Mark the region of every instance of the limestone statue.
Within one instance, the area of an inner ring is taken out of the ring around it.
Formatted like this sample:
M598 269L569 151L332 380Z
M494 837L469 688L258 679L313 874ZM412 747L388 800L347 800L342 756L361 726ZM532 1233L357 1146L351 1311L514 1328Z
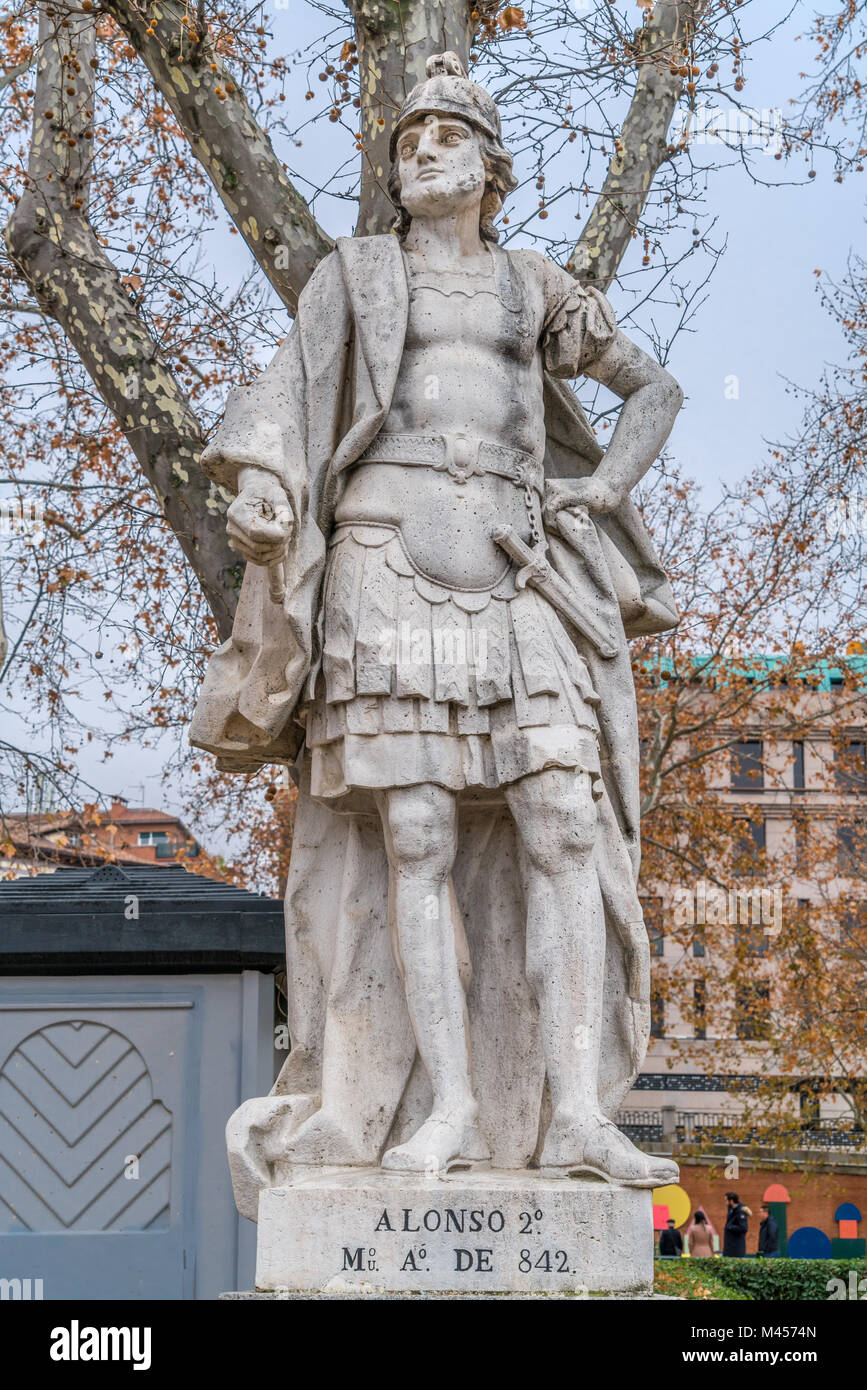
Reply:
M270 1097L247 1100L229 1124L230 1157L239 1209L255 1219L257 1193L307 1169L366 1167L438 1177L458 1168L539 1169L541 1176L584 1174L643 1189L677 1180L675 1164L637 1150L613 1121L645 1055L649 1034L649 949L636 887L639 859L638 730L627 638L675 626L673 594L629 494L665 445L683 397L673 378L618 330L608 299L533 250L502 250L493 220L515 181L495 101L446 53L428 61L428 78L409 93L394 129L389 190L398 215L391 235L340 240L304 288L295 325L261 378L230 394L224 421L201 460L207 473L236 495L226 521L232 545L248 561L231 639L211 658L190 736L229 770L280 762L293 768L300 789L286 906L290 1052ZM624 401L608 447L603 453L567 380L587 375Z

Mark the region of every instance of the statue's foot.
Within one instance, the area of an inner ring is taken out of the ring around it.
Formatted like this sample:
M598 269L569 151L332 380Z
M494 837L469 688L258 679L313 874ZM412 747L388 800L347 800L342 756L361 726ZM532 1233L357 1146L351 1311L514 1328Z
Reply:
M490 1166L490 1148L478 1124L477 1107L464 1110L436 1110L406 1143L392 1148L383 1155L381 1165L384 1171L421 1173L431 1176L440 1176L455 1168L475 1169Z
M356 1144L337 1119L324 1109L320 1109L302 1124L284 1150L282 1165L285 1170L300 1166L362 1166L375 1162L374 1156L360 1153Z
M589 1174L614 1184L639 1188L661 1187L678 1181L679 1169L672 1160L647 1154L638 1149L614 1123L598 1113L578 1118L554 1113L539 1162L542 1176L575 1176Z

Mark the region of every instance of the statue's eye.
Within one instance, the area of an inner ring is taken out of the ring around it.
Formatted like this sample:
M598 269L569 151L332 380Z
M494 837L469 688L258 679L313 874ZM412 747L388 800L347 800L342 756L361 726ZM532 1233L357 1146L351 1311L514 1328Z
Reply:
M407 158L412 156L417 150L417 144L407 143L402 146L400 153L402 158Z
M457 132L448 132L443 138L443 143L454 145L460 142L463 137Z

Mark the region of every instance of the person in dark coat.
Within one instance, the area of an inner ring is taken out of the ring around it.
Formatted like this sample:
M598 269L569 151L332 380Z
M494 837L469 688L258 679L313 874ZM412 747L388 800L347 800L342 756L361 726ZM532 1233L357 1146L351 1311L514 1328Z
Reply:
M760 1208L760 1222L757 1255L767 1257L779 1257L779 1241L778 1224L771 1214L767 1205L763 1204Z
M676 1229L674 1219L668 1218L667 1228L661 1232L659 1240L659 1255L663 1258L681 1257L683 1250L683 1239L680 1232Z
M728 1210L724 1230L723 1256L727 1257L742 1258L746 1256L746 1236L748 1228L748 1220L746 1212L737 1194L729 1191L726 1195Z

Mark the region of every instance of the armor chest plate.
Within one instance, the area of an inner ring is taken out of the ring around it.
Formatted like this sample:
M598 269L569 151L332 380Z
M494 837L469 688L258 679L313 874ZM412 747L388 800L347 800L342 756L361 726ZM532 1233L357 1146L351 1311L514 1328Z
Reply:
M405 351L435 351L442 346L452 350L458 345L467 353L476 353L480 364L493 356L527 364L532 361L537 346L535 334L529 328L522 304L504 304L494 276L435 275L413 276L410 281L410 298Z

